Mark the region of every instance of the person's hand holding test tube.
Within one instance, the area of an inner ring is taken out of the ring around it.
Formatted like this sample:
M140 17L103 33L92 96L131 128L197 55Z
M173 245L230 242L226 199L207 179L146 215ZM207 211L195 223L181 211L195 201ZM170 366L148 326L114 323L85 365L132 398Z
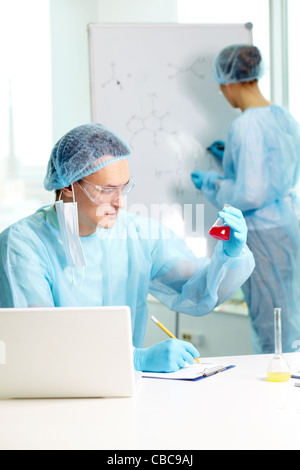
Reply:
M169 335L170 339L159 343L147 348L134 348L134 365L136 370L146 372L159 372L163 373L174 372L184 367L186 363L193 364L195 360L199 363L199 353L195 347L190 343L178 339L171 333L159 322L155 318L155 322Z

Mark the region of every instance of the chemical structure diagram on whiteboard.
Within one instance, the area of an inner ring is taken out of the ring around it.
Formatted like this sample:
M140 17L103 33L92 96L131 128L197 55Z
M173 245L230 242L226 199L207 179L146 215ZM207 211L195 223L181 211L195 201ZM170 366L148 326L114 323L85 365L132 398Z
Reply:
M116 86L120 91L124 91L124 83L121 79L120 75L117 73L117 69L116 65L113 61L110 65L111 70L111 74L109 78L104 82L102 84L102 88L105 88L112 85ZM127 72L126 77L127 80L132 78L132 74Z
M200 80L204 80L205 79L205 75L203 72L203 67L206 61L206 57L198 57L192 64L188 66L181 67L177 65L172 63L168 63L168 68L173 71L171 72L170 73L168 78L171 79L177 78L180 74L189 73L190 73L196 78Z
M192 64L188 66L179 66L172 63L168 63L168 68L172 71L167 78L172 79L178 78L179 75L187 73L191 74L196 78L201 80L205 80L205 75L203 72L203 66L206 61L206 57L198 57ZM101 84L102 88L105 88L111 85L115 85L120 91L124 90L124 83L119 74L115 63L111 61L110 66L110 75L108 79ZM132 74L127 72L126 76L126 80L132 79Z
M148 95L149 97L149 113L143 116L132 115L127 122L126 126L130 136L129 142L132 147L134 146L134 140L136 136L142 133L151 133L153 145L158 145L158 138L159 134L165 133L171 135L176 135L176 132L168 131L167 128L167 120L170 115L168 111L162 113L158 110L156 106L159 99L158 95L156 93L152 93Z
M198 167L197 163L203 152L199 151L200 143L193 143L192 149L196 149L194 155L189 146L191 136L187 136L188 142L184 143L184 132L175 130L174 125L176 118L164 102L164 92L161 84L159 90L153 87L152 91L140 98L145 98L144 109L123 117L123 122L127 136L127 140L132 150L136 152L142 140L148 142L148 148L156 147L156 151L162 146L166 140L173 142L172 168L162 163L149 177L158 183L168 182L168 186L173 188L175 200L183 200L190 181L189 174L186 167ZM115 60L107 64L105 75L101 81L101 87L106 96L117 93L116 97L121 96L128 101L135 103L138 96L131 97L131 93L139 89L140 71L133 67L130 73ZM205 80L205 69L207 65L206 57L202 56L183 65L171 61L167 62L160 68L161 78L161 83L173 95L175 82L186 78L190 80ZM122 109L120 109L119 119L122 118ZM199 190L197 200L201 199ZM127 105L123 109L127 110ZM148 71L150 76L152 72Z
M158 135L166 132L174 135L175 133L167 130L167 119L171 114L167 111L163 112L158 110L158 104L159 98L158 94L153 92L154 93L149 94L150 106L149 113L145 115L135 115L131 116L126 125L130 136L130 144L134 145L134 138L141 133L148 132L152 133L153 144L157 145ZM181 66L171 63L167 63L168 73L167 79L170 80L176 79L183 74L190 74L197 80L205 80L204 68L206 64L206 58L203 56L197 58L189 65L185 66Z

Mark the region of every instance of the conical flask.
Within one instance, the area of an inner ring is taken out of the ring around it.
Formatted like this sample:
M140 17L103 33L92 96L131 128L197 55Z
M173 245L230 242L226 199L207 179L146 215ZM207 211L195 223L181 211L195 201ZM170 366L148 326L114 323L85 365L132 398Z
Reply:
M214 224L209 231L209 235L213 238L218 239L216 240L228 241L230 238L231 232L231 228L225 224L223 219L222 218L218 218L216 222ZM225 203L224 207L230 207L230 205L226 204Z

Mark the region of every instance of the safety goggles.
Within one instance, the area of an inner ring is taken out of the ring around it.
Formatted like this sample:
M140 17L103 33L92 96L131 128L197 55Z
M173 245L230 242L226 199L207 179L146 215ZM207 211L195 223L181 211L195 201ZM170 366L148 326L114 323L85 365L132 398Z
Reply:
M126 185L113 187L109 186L101 186L95 185L84 179L80 180L82 181L76 183L83 191L91 201L98 205L110 204L114 203L121 198L127 197L131 192L134 186L134 183L131 179Z

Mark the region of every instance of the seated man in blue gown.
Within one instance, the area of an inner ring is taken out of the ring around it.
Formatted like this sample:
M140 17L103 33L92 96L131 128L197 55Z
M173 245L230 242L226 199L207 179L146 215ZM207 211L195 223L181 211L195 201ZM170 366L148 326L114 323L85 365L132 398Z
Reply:
M46 190L56 191L56 203L40 209L34 214L19 221L0 234L0 307L51 307L128 305L131 309L135 368L139 370L167 372L177 370L187 362L192 363L199 353L191 344L178 340L167 340L144 350L143 345L148 318L147 297L149 293L172 310L195 316L201 316L209 313L219 304L231 298L251 274L254 268L254 259L246 244L247 228L241 211L230 207L219 214L231 228L231 237L229 241L218 243L211 258L197 258L180 238L168 229L152 219L130 214L122 208L124 199L132 189L129 166L131 149L124 140L100 124L88 124L77 127L61 138L52 151L44 184Z

